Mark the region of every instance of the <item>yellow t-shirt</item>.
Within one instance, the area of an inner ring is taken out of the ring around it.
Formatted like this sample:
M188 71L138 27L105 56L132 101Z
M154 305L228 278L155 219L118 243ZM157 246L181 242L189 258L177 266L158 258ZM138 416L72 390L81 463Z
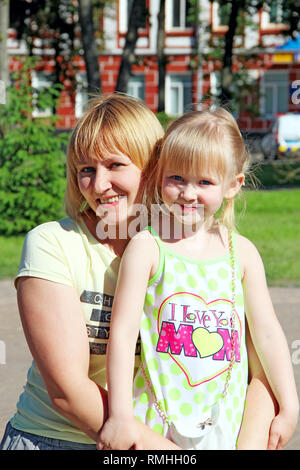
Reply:
M105 357L109 331L110 316L120 260L113 252L98 242L90 233L83 222L77 224L70 217L62 220L43 224L30 231L25 238L19 270L17 277L26 276L38 277L71 286L76 290L80 299L90 345L90 359L89 378L101 386L106 388L106 361ZM11 421L12 426L17 429L47 437L83 443L93 443L89 437L55 410L52 405L44 382L34 360L28 372L26 384L17 404L17 411ZM139 359L137 347L136 356L136 364Z

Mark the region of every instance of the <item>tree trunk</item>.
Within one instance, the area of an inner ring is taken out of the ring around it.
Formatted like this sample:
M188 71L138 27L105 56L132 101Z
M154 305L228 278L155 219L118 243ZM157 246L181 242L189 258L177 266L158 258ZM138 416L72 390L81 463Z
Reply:
M5 88L8 84L9 78L8 64L7 45L7 35L9 24L9 0L0 0L0 83L0 104L1 102L1 95L5 93Z
M160 0L160 7L158 15L157 45L158 72L158 112L165 112L165 87L166 65L166 58L164 52L164 40L165 36L164 32L165 18L165 0Z
M221 102L226 104L231 100L232 94L230 90L232 83L233 78L232 67L233 45L235 35L238 23L238 15L244 5L244 1L232 0L231 5L231 10L229 20L228 29L225 35L225 42L223 60L223 65L221 73Z
M101 93L101 81L98 60L98 52L95 37L93 18L93 9L92 0L78 0L79 20L81 28L82 40L87 77L88 85L88 92L93 93Z
M116 91L126 93L128 88L128 83L130 78L132 66L135 61L135 48L138 37L138 28L142 26L146 16L145 0L133 0L129 20L128 28L120 66L118 76L116 87Z

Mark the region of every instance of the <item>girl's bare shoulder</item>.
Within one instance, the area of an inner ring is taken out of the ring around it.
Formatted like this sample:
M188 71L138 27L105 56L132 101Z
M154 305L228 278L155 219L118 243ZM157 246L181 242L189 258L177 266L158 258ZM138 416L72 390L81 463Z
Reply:
M254 269L262 266L262 260L258 250L252 241L245 237L239 234L236 234L236 241L237 251L242 273L242 278L246 271L250 269Z
M148 260L154 260L159 257L159 249L157 244L152 234L147 230L142 230L142 231L134 235L129 242L125 250L123 257L126 256L142 257L145 261Z

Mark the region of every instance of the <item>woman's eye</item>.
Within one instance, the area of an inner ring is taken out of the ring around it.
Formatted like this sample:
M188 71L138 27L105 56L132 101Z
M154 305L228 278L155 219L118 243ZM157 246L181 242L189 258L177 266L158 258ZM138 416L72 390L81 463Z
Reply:
M83 167L85 168L81 168L79 172L79 173L84 174L86 174L94 172L96 170L92 167Z
M116 168L124 166L124 164L122 163L116 162L112 164L111 167L112 168Z

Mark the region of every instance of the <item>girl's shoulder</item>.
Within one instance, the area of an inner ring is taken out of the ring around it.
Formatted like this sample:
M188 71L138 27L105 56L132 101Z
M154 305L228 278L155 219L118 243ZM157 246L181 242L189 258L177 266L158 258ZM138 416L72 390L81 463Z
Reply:
M127 246L125 251L135 251L137 254L140 250L141 251L146 255L147 254L146 250L149 250L150 253L155 252L158 248L157 249L157 244L154 237L150 232L149 230L145 229L140 232L134 235L130 240Z
M248 239L240 234L236 233L236 241L237 253L239 260L243 279L245 272L251 268L254 269L263 263L262 262L259 252L253 242Z
M125 260L133 260L140 261L151 266L151 273L155 272L159 262L159 258L160 254L158 246L153 235L148 231L150 230L145 229L138 233L133 236L129 242L126 248L122 257L122 263L124 259Z

